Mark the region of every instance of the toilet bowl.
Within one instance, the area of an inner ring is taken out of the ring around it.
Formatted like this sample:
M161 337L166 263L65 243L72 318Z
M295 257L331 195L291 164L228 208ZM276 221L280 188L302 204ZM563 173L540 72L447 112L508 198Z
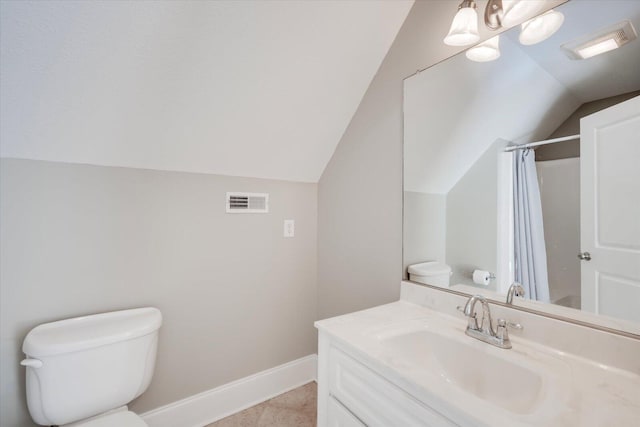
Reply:
M21 363L26 369L26 390L28 410L36 424L81 427L143 427L147 424L134 413L127 410L127 404L142 394L149 386L155 365L158 335L162 320L160 310L149 307L84 316L40 325L28 332L23 344L23 351L27 357Z

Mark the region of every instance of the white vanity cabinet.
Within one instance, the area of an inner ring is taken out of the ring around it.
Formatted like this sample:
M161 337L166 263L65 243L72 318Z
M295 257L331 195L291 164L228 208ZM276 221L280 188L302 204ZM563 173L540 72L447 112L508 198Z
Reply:
M414 426L437 427L446 427L459 425L437 412L367 366L365 362L346 347L332 341L331 337L320 331L318 379L318 426L344 427L361 426L409 427Z
M465 335L467 322L455 313L455 307L466 303L463 297L416 285L403 283L402 299L396 302L315 322L319 332L318 361L318 426L451 427L531 427L535 426L578 427L637 426L640 415L640 375L637 356L640 352L640 341L582 330L578 325L562 324L556 320L520 313L518 319L528 326L516 339L512 349L499 348ZM604 352L599 355L616 363L606 364L600 359L585 359L578 351L596 353L601 347L617 355ZM513 318L515 311L496 306L496 317ZM569 344L559 349L548 344L558 345L564 336L573 337ZM453 315L435 309L439 305L448 309ZM527 332L539 340L528 339ZM572 339L581 335L581 341ZM591 341L599 343L597 348Z
M361 427L366 426L362 422L338 401L333 396L329 396L327 400L327 413L325 426L334 427Z

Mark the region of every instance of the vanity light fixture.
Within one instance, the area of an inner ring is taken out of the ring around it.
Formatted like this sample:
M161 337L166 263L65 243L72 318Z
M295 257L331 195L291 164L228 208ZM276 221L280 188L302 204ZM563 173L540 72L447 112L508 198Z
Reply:
M480 62L485 62L492 61L500 57L499 42L499 35L485 41L467 50L465 54L467 58L473 61Z
M502 17L501 19L502 27L507 28L518 24L528 17L535 16L543 7L545 3L545 0L501 0L502 6Z
M637 35L635 29L630 21L626 20L594 33L564 44L561 47L570 59L587 59L600 54L614 50L636 39Z
M463 0L460 4L452 22L449 32L444 39L444 43L451 46L466 46L474 44L479 40L478 25L478 19L476 10L477 6L474 0Z
M526 18L537 14L544 5L545 0L489 0L486 7L484 16L485 24L490 30L497 30L510 27L520 23Z
M531 45L539 43L547 39L557 31L562 25L564 21L564 16L563 14L552 9L546 12L541 15L522 23L519 38L520 43L524 45Z
M546 0L488 0L484 15L484 21L487 28L494 31L503 28L507 28L520 23L525 19L535 15L544 7ZM475 0L463 0L459 5L448 34L444 39L445 44L453 46L467 46L478 42L479 38L477 16L477 6ZM522 23L521 33L519 37L520 42L525 45L532 45L547 39L559 29L565 19L563 14L553 10L549 10L541 15ZM500 57L499 44L499 38L496 36L468 50L465 54L468 59L478 62L485 62L494 60Z

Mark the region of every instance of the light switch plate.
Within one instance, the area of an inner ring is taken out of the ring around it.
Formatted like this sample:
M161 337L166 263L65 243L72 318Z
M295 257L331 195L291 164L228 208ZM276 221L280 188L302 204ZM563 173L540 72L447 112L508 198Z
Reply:
M295 221L292 219L285 219L284 222L284 234L283 232L284 237L294 237L295 233Z

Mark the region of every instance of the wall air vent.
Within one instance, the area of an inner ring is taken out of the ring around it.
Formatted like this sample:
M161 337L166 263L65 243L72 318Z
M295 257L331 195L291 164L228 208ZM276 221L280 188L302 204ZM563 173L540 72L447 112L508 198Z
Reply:
M596 33L587 35L573 41L566 43L561 46L567 56L571 59L587 59L618 48L636 39L637 34L631 22L626 20L599 31Z
M226 213L268 213L268 209L269 193L252 193L230 192L226 192Z

